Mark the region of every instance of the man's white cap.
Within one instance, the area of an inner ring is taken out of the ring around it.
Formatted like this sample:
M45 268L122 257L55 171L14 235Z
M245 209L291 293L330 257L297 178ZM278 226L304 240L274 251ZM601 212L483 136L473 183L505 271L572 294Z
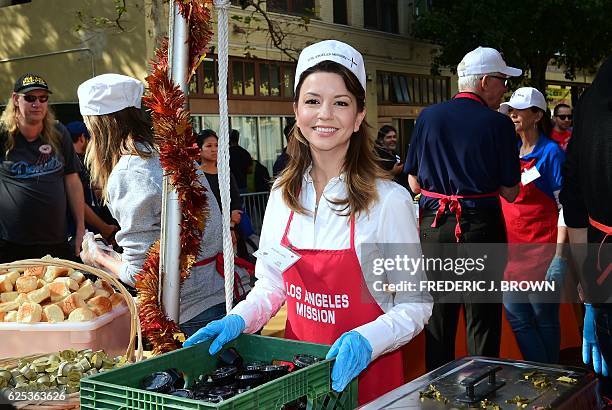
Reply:
M479 47L467 53L457 67L457 76L462 77L472 75L476 75L492 73L501 73L511 77L516 77L522 75L522 70L517 68L507 66L501 55L496 49L478 46Z
M507 114L510 108L517 109L524 109L532 107L537 107L546 112L547 106L544 95L537 89L530 87L523 87L516 90L512 95L509 101L501 104L499 110L502 114Z
M144 91L144 84L138 80L128 76L117 74L102 74L84 82L78 87L77 92L79 100L79 106L81 115L102 115L116 112L128 107L141 108L141 101Z
M366 88L366 75L364 63L362 55L355 49L348 44L335 40L326 40L313 44L303 49L299 57L295 74L294 91L297 87L302 73L312 67L323 61L332 61L340 64L349 69L357 77L365 92Z

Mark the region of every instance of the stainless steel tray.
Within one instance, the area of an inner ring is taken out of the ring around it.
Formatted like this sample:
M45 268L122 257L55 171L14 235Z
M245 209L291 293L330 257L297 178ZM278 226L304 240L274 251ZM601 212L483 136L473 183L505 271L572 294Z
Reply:
M505 402L518 396L529 400L525 409L552 409L591 410L600 408L596 391L597 381L594 375L586 369L512 360L477 357L465 357L445 365L402 386L361 407L363 410L386 409L418 409L435 410L480 408L482 399L486 399L492 406L483 408L492 409L515 410L522 408L516 404ZM431 384L449 401L445 403L429 398L421 398L421 392L426 392ZM545 377L550 384L544 387L535 387L533 381ZM575 383L563 382L556 379L563 376L574 379Z

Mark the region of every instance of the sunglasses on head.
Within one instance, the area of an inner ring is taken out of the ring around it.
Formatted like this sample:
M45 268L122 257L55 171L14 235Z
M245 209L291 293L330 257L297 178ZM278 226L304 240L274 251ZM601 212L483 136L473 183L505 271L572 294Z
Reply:
M40 95L40 96L24 94L19 94L22 95L25 101L29 103L33 103L38 100L39 103L44 103L48 101L49 97L48 95Z
M555 116L562 120L570 120L572 119L572 115L571 114L569 115L557 115Z

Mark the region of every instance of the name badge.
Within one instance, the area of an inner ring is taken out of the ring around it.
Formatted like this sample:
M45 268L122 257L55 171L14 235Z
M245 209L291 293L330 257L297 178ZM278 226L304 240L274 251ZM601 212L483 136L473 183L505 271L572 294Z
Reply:
M276 268L281 272L285 271L299 260L301 256L280 244L278 244L266 249L259 249L253 253L255 257Z
M535 166L523 171L521 175L521 182L523 186L525 186L540 177L541 175Z

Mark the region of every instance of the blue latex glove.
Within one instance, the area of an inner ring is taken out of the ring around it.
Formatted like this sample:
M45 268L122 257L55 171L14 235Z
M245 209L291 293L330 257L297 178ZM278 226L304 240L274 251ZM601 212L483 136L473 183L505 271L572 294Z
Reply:
M372 347L366 338L356 331L349 331L336 340L326 355L326 359L336 358L332 371L332 386L333 390L340 392L344 390L348 384L364 370L368 366L371 361L372 353Z
M589 304L585 304L586 311L584 319L583 340L583 346L582 350L583 356L583 362L586 364L590 364L592 358L593 368L596 373L608 376L608 367L601 353L595 332L595 319L593 307Z
M556 282L560 288L555 290L560 290L561 285L563 284L564 278L568 268L568 265L566 259L560 256L555 256L552 260L550 264L546 273L545 280L549 282Z
M203 328L200 329L183 343L183 348L215 338L210 347L209 352L212 356L219 352L226 343L237 338L242 332L245 329L246 325L242 317L235 314L230 314L219 320L216 320L211 322Z

